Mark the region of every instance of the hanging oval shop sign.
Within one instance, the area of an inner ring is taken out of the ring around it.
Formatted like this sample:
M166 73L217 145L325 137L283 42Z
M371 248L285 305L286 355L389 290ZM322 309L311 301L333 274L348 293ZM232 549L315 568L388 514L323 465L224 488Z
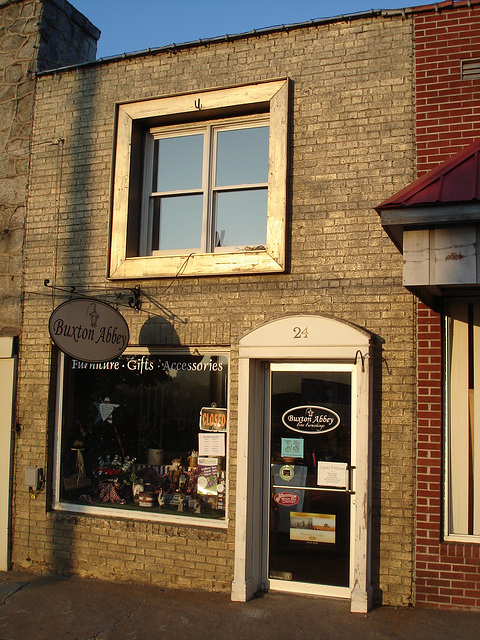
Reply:
M334 430L340 423L340 416L335 412L327 408L318 406L306 405L291 408L283 414L282 419L283 424L290 429L297 432L307 434L316 434L323 433Z
M65 353L76 359L87 362L103 362L111 360L122 354L128 345L129 339L129 331L127 323L121 314L108 304L97 300L91 299L78 298L65 302L56 308L50 316L49 325L49 333L54 343Z

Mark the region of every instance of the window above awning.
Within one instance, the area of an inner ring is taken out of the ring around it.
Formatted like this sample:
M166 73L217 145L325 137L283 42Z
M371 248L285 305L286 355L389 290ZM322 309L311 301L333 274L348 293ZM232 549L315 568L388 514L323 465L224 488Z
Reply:
M403 284L421 299L431 306L436 306L435 299L447 295L472 294L472 287L478 296L480 292L480 139L449 159L430 172L424 175L376 207L381 219L382 226L404 257Z

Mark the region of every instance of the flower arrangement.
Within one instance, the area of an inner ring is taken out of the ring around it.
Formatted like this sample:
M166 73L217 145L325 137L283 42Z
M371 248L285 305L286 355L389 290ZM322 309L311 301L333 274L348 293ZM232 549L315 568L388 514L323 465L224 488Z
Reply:
M131 458L127 457L123 459L119 455L114 455L113 460L109 454L104 458L100 456L98 465L94 470L94 475L103 481L117 482L119 486L130 485L135 481L136 476L132 468L137 458Z

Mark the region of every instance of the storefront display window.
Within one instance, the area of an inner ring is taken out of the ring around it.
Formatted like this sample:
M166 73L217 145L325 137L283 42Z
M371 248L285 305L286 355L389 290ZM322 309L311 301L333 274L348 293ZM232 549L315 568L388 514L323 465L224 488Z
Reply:
M63 355L63 388L60 394L57 464L56 503L59 508L110 508L133 515L146 514L153 517L168 515L221 519L225 518L228 359L226 355L212 354L168 354L156 355L136 353L122 356L112 361L103 363L86 363Z

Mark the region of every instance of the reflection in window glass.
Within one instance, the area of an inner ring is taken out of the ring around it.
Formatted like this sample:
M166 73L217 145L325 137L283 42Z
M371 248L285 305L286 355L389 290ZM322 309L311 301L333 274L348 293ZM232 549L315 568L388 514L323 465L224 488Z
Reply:
M202 185L203 134L194 135L182 136L158 139L155 143L158 168L154 175L153 192L161 192L190 189L200 189Z
M215 187L245 184L260 184L268 182L268 146L269 126L243 128L234 130L218 131L217 136L217 151Z
M216 193L216 233L215 246L217 250L222 247L232 248L250 246L266 245L267 199L267 189L228 191Z
M449 339L447 345L447 380L449 413L448 417L447 446L448 457L446 462L448 485L448 533L454 535L469 535L480 536L480 449L478 445L480 438L479 404L477 400L480 383L480 301L468 302L453 300L445 303L448 316Z
M132 510L215 518L223 518L225 510L226 470L226 415L228 359L221 355L176 355L162 356L128 355L107 363L89 364L65 356L65 368L60 443L61 483L60 498L63 502Z
M158 197L154 199L154 208L152 242L152 250L176 250L200 248L201 244L202 219L203 211L203 197L199 195L187 195L185 196Z
M161 134L153 140L153 160L149 181L151 185L147 225L142 231L140 248L143 255L164 253L227 251L238 251L248 246L265 248L267 239L267 201L269 157L269 126L257 120L257 126L240 126L228 129L211 124L200 125L189 133L180 128L176 136L173 131L165 137Z

